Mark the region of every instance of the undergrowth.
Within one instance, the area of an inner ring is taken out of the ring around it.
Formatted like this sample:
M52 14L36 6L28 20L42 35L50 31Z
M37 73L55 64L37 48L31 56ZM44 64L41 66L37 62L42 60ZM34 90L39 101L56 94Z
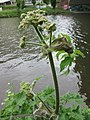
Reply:
M9 89L6 93L6 100L5 98L3 105L4 103L4 107L0 112L0 120L56 120L55 116L54 111L55 106L54 89L50 87L47 87L36 95L35 93L33 94L34 91L31 91L32 85L33 84L22 82L20 88L19 92L15 93ZM61 97L60 98L60 110L59 114L60 120L90 120L90 109L85 108L85 103L83 102L84 100L79 94L73 93L68 93ZM44 106L42 103L42 100L45 104L52 112L51 115L48 111Z

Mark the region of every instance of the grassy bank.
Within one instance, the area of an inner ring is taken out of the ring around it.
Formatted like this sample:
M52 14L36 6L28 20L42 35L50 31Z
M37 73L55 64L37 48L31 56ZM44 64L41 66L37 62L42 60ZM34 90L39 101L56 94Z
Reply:
M20 10L20 14L19 13L17 10L16 6L4 6L2 7L3 9L4 10L0 11L0 18L11 17L16 17L20 15L21 13L26 13L28 11L34 10L38 8L31 6L27 7L24 9ZM69 14L70 12L71 11L66 11L59 8L54 9L50 7L46 7L48 8L42 8L42 10L46 11L46 14L49 15L54 14L52 15L61 14Z

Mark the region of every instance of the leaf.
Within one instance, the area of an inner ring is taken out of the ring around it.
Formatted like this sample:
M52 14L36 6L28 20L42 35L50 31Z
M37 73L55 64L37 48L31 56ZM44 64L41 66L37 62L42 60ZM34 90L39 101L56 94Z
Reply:
M62 59L69 56L66 52L65 54L61 56L61 60Z
M22 105L25 101L26 100L26 96L24 92L21 92L17 94L15 98L16 98L16 101L17 105L22 106Z
M50 52L54 52L54 51L53 47L50 47L46 49Z
M58 34L58 38L61 38L62 37L61 34Z
M66 113L64 113L60 116L60 120L67 120L66 117Z
M70 54L71 59L72 58L74 58L78 57L78 55L74 53Z
M57 51L56 57L58 61L59 59L59 55L63 53L67 53L63 50L62 50L58 52Z
M86 114L85 118L87 118L84 120L90 120L90 108L88 108Z
M66 37L67 41L70 43L68 44L72 44L71 41L70 35L69 37L67 34L60 33L62 34L62 36Z
M62 62L61 60L60 67L60 72L64 70L67 66L71 66L71 64L73 60L71 57L66 57Z
M55 38L55 35L52 35L52 41L55 40L56 36Z
M74 53L83 57L85 57L83 53L79 50L75 49L75 52Z

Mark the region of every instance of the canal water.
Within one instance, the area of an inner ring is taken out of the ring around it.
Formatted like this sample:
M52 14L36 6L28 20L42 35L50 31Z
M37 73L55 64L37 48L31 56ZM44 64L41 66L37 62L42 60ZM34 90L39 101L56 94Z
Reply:
M2 103L2 102L5 97L6 91L8 88L8 83L11 83L12 86L14 91L18 91L19 87L19 83L22 81L31 82L36 78L43 75L42 80L38 81L35 87L35 91L37 92L41 90L47 86L53 86L53 83L50 68L48 61L44 58L40 60L40 54L39 56L40 51L39 47L37 47L30 45L26 47L28 48L22 49L18 48L19 44L19 39L23 34L27 35L29 40L34 42L38 41L38 38L35 32L32 27L32 26L27 30L23 32L18 30L18 26L20 21L19 18L0 18L0 103ZM60 91L61 95L62 95L68 92L78 92L82 95L86 97L86 102L89 107L90 103L90 14L75 14L71 15L67 15L51 16L47 16L49 20L56 23L57 29L56 33L54 34L61 33L66 33L70 35L74 40L77 47L78 48L84 53L86 57L84 59L82 58L78 58L76 62L75 68L72 70L68 76L64 75L60 75L59 71L59 67L57 62L55 62L58 77L58 81L60 85Z

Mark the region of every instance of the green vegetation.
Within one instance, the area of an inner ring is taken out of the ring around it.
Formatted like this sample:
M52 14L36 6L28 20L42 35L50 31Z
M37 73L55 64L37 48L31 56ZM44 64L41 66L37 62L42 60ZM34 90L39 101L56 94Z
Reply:
M3 10L9 10L16 9L18 7L14 5L4 5L4 6L0 6L1 7L2 7Z
M18 10L23 9L25 6L25 0L16 0L16 5Z
M7 7L5 7L3 11L0 11L0 15L1 19L3 17L17 17L18 15L17 6L16 8L15 6L13 7L17 9L13 9L11 10L12 9L7 9ZM32 6L30 7L25 8L27 9L20 9L20 14L25 13L29 11L33 11L31 10L36 9ZM9 8L9 7L8 6L8 8ZM12 8L12 7L11 6L11 8Z
M0 112L0 120L55 120L54 107L55 109L54 89L49 87L46 88L37 94L35 94L34 90L33 92L33 88L37 80L34 80L34 82L32 84L23 82L20 84L20 89L18 93L15 93L10 89L7 92L7 97L4 101L3 103L5 106ZM59 120L90 120L90 109L86 109L83 105L83 100L80 96L79 94L71 93L67 93L67 94L61 97L60 98L60 110L59 114L60 118ZM42 103L41 98L47 107L47 109L46 108ZM48 110L49 108L50 110L53 114L51 114ZM78 104L81 104L81 106L78 106ZM70 104L70 103L75 103L71 105ZM65 105L69 104L68 107ZM10 86L9 84L9 89L10 87L11 88ZM34 93L34 97L33 95Z
M16 6L2 6L3 10L4 11L0 11L0 18L5 17L17 17L18 15L18 11ZM70 14L71 12L70 11L66 11L62 9L58 8L53 9L50 7L45 7L47 8L43 8L41 9L45 11L47 15L51 15L51 14L55 15L60 14ZM23 13L25 13L29 11L35 10L38 9L34 6L30 5L31 6L28 6L23 9L21 9L19 10L20 14Z

